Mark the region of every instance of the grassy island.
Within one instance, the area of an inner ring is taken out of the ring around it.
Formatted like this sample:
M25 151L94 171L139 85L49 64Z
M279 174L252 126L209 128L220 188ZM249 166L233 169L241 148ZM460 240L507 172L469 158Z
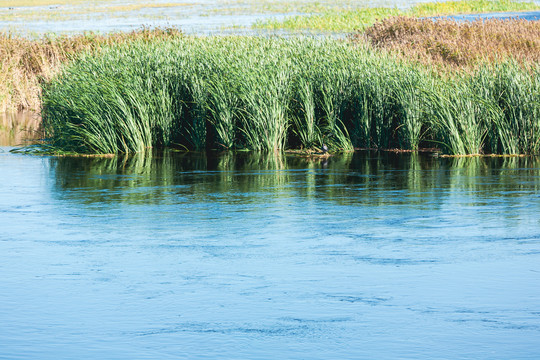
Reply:
M176 29L144 29L130 33L102 35L86 34L69 37L50 37L30 41L7 34L0 36L3 77L0 81L0 98L4 108L33 108L41 112L48 151L61 153L106 154L143 152L148 149L173 147L192 150L221 149L280 151L291 149L319 152L325 144L332 152L344 152L360 148L416 151L420 148L439 148L443 153L458 155L485 154L539 154L540 147L540 22L520 20L490 20L462 23L405 16L397 16L380 21L360 32L351 33L346 39L299 37L282 38L237 36L217 37L186 36ZM508 0L476 1L416 5L413 10L417 16L446 12L507 10L517 3ZM521 9L535 6L517 2Z
M509 59L484 63L468 71L442 71L360 42L303 38L215 37L185 37L171 40L137 41L104 49L98 54L87 54L74 61L44 87L42 117L52 148L83 153L141 152L149 148L175 146L188 149L241 149L273 151L289 148L320 148L324 142L332 151L348 151L359 148L415 150L422 146L439 146L445 153L456 154L496 153L501 154L537 154L540 148L540 68L537 64Z

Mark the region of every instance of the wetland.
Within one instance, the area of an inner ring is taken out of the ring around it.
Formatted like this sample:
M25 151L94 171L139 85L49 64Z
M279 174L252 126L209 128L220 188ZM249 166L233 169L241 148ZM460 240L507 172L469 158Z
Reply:
M0 37L0 105L11 111L0 118L0 358L11 359L361 359L532 359L540 357L540 218L540 67L539 21L495 20L469 22L423 19L417 17L497 11L537 11L538 3L505 1L426 2L246 1L18 1L0 9L0 24L6 31ZM316 34L298 36L306 25ZM506 155L502 156L446 157L441 155ZM381 14L401 16L375 20Z

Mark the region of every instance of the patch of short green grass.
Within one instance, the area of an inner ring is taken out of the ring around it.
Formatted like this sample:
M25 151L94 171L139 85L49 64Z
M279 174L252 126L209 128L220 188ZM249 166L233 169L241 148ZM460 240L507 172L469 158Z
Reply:
M275 30L279 29L292 30L335 31L335 32L352 31L365 28L373 24L375 21L394 16L402 15L404 12L396 8L363 8L365 9L349 10L345 11L335 10L331 12L306 16L301 15L288 17L283 20L269 20L256 22L253 26L254 28Z

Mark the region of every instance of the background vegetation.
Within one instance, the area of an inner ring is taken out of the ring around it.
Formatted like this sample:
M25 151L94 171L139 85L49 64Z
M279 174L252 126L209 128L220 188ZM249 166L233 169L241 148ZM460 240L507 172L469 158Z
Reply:
M418 19L407 17L394 17L375 24L364 32L359 32L351 36L351 40L362 42L366 40L377 47L391 50L400 54L409 59L416 59L425 64L440 66L449 68L453 71L474 67L483 62L495 62L510 58L522 63L540 63L540 22L515 19L509 20L501 20L493 19L468 22L460 22L440 19L435 22L429 19Z
M369 7L354 9L342 8L309 15L299 15L288 17L283 20L271 19L257 22L253 27L263 29L283 29L291 31L304 30L344 32L348 32L365 29L377 22L393 16L424 17L443 16L448 15L482 13L539 10L540 5L531 1L497 0L462 0L460 1L450 1L422 3L413 6L405 10L387 7Z

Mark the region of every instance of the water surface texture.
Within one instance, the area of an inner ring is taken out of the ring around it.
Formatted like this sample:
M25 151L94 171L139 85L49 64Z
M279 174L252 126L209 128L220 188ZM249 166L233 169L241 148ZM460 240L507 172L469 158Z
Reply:
M540 357L540 160L532 158L443 159L426 156L365 153L320 159L307 159L288 156L173 154L124 158L62 158L14 155L5 146L0 153L0 359L497 359L536 359Z
M249 28L257 21L264 21L272 18L277 20L294 15L305 15L338 9L348 9L383 6L405 9L417 3L428 2L433 0L264 0L194 0L188 1L154 0L108 0L59 5L37 6L15 6L5 1L0 4L0 30L33 36L46 33L69 34L91 31L104 33L116 31L127 31L147 26L153 27L175 26L190 34L227 34L231 33L252 34L267 34L267 31L254 31Z

